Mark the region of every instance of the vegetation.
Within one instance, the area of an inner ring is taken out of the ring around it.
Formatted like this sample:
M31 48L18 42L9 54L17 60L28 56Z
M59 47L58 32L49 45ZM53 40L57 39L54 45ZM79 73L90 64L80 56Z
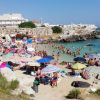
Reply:
M10 91L16 89L18 87L19 83L17 80L14 80L10 82L6 81L8 80L0 74L0 91L4 92L5 93L10 94Z
M0 91L0 100L9 100L7 99L12 100L30 100L29 96L25 94L17 95L13 95L4 93Z
M95 94L99 95L100 97L100 89L97 89L95 92Z
M67 98L74 99L78 99L81 93L80 90L76 89L72 89L74 90L71 90L67 96Z
M53 33L62 33L62 28L59 26L54 26L53 28L52 26Z
M29 100L29 96L28 96L24 94L20 94L22 95L15 96L11 94L11 91L16 89L18 87L19 83L17 80L14 80L10 82L6 81L8 80L0 74L0 100L8 100L9 97L9 100Z
M15 90L18 86L19 82L16 80L12 80L10 84L10 89Z
M31 21L27 22L25 22L20 24L19 27L20 28L36 28L36 25Z

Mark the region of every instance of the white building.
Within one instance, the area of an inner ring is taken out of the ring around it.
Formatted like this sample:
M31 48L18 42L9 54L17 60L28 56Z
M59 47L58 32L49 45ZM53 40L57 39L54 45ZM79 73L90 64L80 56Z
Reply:
M15 13L11 14L6 14L0 15L0 26L3 27L18 27L18 26L20 23L28 21L28 19L26 19L20 14Z
M89 34L94 31L95 31L97 27L95 25L87 24L72 24L70 25L64 25L62 29L63 29L63 34L70 35L82 35Z

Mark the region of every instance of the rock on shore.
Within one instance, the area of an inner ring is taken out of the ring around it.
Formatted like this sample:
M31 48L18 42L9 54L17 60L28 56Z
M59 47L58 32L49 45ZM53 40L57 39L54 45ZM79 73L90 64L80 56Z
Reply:
M23 72L19 70L20 71L16 71L14 72L10 69L6 67L5 68L1 68L0 71L0 72L7 80L7 81L11 82L10 81L14 80L18 80L19 82L19 87L12 92L14 94L18 95L22 93L23 92L28 95L35 94L35 93L32 88L31 88L33 84L34 78L33 76L30 76L23 74Z

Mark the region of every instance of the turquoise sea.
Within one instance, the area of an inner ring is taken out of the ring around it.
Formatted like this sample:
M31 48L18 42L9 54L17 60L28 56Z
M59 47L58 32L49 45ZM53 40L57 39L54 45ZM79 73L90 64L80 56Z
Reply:
M84 53L97 54L95 53L100 53L100 39L89 39L91 40L81 41L76 42L64 43L61 42L59 43L58 44L62 45L67 48L69 48L73 51L74 51L78 48L81 48L81 57Z
M76 55L79 56L83 56L84 53L95 54L96 54L100 53L100 39L92 39L84 41L70 42L61 42L55 43L57 47L58 46L62 45L66 48L70 48L72 52L76 51L78 49L76 48L81 48L80 55ZM51 55L54 54L56 55L58 51L59 53L59 50L46 44L40 45L41 47L38 48L42 50L46 50L48 53L49 54ZM65 61L70 62L72 62L74 57L70 55L66 54L62 52L60 52L60 57L59 62Z

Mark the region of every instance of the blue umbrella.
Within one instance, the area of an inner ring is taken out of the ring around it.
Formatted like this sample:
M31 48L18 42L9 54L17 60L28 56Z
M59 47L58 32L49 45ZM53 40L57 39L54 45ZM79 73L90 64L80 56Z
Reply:
M42 58L47 58L52 60L53 59L55 58L49 55Z
M51 59L47 58L43 58L36 61L39 63L47 63L51 61Z
M77 57L72 60L79 62L77 61L82 62L86 62L86 59L82 57Z
M32 44L32 39L30 38L28 39L27 40L27 44Z

